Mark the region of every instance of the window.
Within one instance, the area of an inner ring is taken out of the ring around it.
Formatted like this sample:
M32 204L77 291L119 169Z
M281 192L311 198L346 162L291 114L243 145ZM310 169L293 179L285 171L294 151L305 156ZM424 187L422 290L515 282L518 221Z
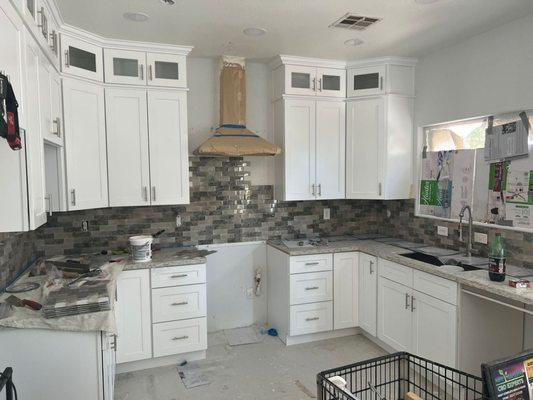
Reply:
M460 150L463 149L477 149L484 148L485 142L485 130L487 126L487 118L482 119L461 121L459 122L436 125L424 128L424 140L428 151Z

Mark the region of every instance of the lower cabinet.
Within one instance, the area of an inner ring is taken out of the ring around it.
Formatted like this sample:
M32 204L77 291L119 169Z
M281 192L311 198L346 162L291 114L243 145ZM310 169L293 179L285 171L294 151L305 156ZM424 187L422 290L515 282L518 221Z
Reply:
M117 324L117 363L121 364L205 350L207 345L206 302L206 264L190 265L122 271L117 283L117 297L115 309ZM134 365L126 370L138 369ZM139 368L147 367L139 364Z
M377 337L396 351L407 351L451 367L456 367L457 309L457 283L380 259L379 264L378 295L378 328Z
M298 256L291 256L268 245L267 252L268 271L267 276L268 323L277 329L280 337L287 345L346 334L339 330L357 327L358 306L359 252L314 254ZM302 337L302 335L322 334L317 336Z
M364 253L360 253L359 260L359 293L358 298L359 322L359 326L371 335L376 336L377 332L377 262L377 258L373 256Z
M117 298L115 306L115 313L117 324L117 362L122 363L146 359L152 356L151 320L150 315L150 269L143 269L139 270L123 271L117 281Z
M333 278L334 285L333 289L334 297L334 329L339 329L355 327L358 325L358 297L359 289L358 285L359 279L359 253L355 252L349 252L347 253L338 253L334 254Z

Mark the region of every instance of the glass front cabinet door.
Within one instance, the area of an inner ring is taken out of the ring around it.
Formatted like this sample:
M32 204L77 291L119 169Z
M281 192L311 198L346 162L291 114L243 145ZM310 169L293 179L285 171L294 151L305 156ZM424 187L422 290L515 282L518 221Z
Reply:
M182 55L167 54L159 53L147 53L146 57L147 63L147 84L151 86L182 87L186 87L186 57Z
M92 44L63 34L61 38L62 50L62 71L65 73L81 77L99 81L103 81L102 50L100 47Z
M285 65L285 94L302 95L315 95L317 87L316 71L316 67Z
M344 70L329 68L317 68L317 95L321 96L338 97L345 97L346 89L346 71Z
M386 67L384 66L380 66L365 68L348 69L348 97L353 97L371 95L379 95L385 93L385 75Z
M146 53L142 52L124 50L110 49L104 49L105 82L109 83L132 84L142 85L146 84Z

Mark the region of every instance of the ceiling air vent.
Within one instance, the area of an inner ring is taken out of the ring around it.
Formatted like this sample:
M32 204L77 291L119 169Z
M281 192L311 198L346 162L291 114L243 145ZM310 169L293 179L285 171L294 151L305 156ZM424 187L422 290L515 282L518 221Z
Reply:
M349 12L329 26L331 27L347 29L362 31L373 25L381 20L381 18L370 17L351 14Z

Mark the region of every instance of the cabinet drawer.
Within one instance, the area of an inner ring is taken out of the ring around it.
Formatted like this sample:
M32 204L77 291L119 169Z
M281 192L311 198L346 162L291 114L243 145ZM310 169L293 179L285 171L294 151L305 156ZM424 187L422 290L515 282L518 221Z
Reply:
M156 323L176 320L202 317L206 316L206 284L199 284L197 285L190 285L174 287L152 289L152 314L153 322Z
M206 318L205 318L190 319L186 320L161 323L153 325L153 353L154 357L158 357L195 351L207 349L207 335Z
M290 257L290 274L293 274L310 272L327 271L332 270L333 260L333 254L319 254L315 255L309 255Z
M326 272L321 272L290 275L290 304L293 305L310 303L315 302L319 302L332 300L332 274L331 270Z
M151 269L151 278L152 282L151 287L154 288L175 286L197 284L206 282L206 264L199 264L197 265L191 265L167 267L157 268Z
M413 280L413 271L411 268L383 259L379 259L379 265L378 267L379 271L379 275L393 281L412 288Z
M413 288L418 291L457 306L457 297L458 287L457 283L443 278L420 271L416 270L414 272L414 279Z
M292 336L327 331L331 331L333 328L333 305L331 301L325 302L290 306L290 335Z

